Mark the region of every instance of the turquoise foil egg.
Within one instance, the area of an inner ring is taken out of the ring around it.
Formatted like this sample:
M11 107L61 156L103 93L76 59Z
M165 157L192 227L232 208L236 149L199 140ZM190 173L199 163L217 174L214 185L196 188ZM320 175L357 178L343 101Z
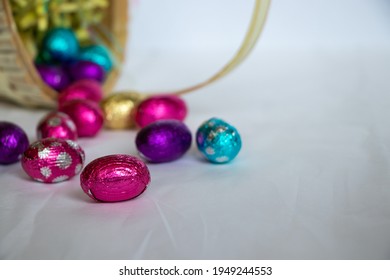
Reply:
M113 63L110 52L103 46L101 45L90 45L92 46L88 46L81 49L79 57L79 60L85 61L89 61L97 64L101 66L105 71L105 72L109 72L111 71L113 67Z
M69 62L74 60L77 58L79 51L79 44L74 32L70 29L64 28L54 28L47 33L42 41L42 45L39 56L39 59L48 62Z
M235 158L238 154L241 149L242 144L240 135L237 129L223 120L217 118L213 118L203 123L198 129L196 135L197 146L199 150L206 158L208 160L213 163L225 163L229 162Z

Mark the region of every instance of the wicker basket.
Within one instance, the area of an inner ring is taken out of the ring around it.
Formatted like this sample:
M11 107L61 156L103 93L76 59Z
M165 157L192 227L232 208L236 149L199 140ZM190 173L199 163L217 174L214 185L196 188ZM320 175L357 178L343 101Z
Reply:
M26 107L55 107L57 93L46 85L41 79L33 63L33 57L26 49L20 37L12 15L10 4L8 0L0 0L0 98L5 99ZM127 35L128 9L128 0L116 0L111 1L103 23L105 26L116 39L115 43L125 47ZM111 91L119 75L120 69L116 68L110 72L104 85L104 91L107 93ZM124 51L113 48L108 40L105 42L119 61L124 61Z

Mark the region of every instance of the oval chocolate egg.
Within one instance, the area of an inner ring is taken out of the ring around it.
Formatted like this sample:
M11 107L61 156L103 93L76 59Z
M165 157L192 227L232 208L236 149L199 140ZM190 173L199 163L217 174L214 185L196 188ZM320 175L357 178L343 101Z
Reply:
M192 137L191 132L185 124L176 120L161 120L148 125L139 131L136 138L136 145L140 155L150 162L159 163L173 161L183 156L189 149L191 145Z
M80 180L81 186L84 192L93 199L102 202L117 202L131 199L136 197L143 193L151 180L149 171L146 165L143 161L136 157L128 155L120 155L109 155L94 160L86 166L80 176Z
M37 130L38 139L49 138L67 139L72 140L77 140L77 132L76 125L70 117L64 113L58 112L52 112L47 115L40 121L38 125Z
M84 152L78 144L70 140L57 139L53 138L47 138L37 141L30 145L28 149L24 153L22 159L22 166L25 172L32 178L37 181L47 183L55 183L67 180L73 177L82 170L85 158Z
M84 80L79 80L75 82L60 92L58 99L60 106L66 102L73 100L89 100L97 103L101 101L103 97L103 91L102 87L100 83L94 80L82 79Z
M76 126L78 137L93 137L97 135L102 128L104 120L102 111L97 103L87 100L71 100L59 105L59 111L60 111L68 115L74 122Z
M177 96L173 95L169 95L158 95L149 97L141 102L136 108L134 114L134 119L136 124L141 128L156 121L172 119L182 121L184 120L187 114L187 108L186 104L183 99Z
M104 114L104 123L106 128L113 129L125 129L134 127L135 125L134 121L132 117L132 112L136 105L136 104L143 97L139 94L134 92L130 92L126 93L120 93L114 94L104 99L101 103L101 108Z
M200 152L204 155L206 159L213 163L226 163L231 161L237 156L241 149L242 144L241 137L237 129L228 123L220 119L216 118L212 118L202 124L198 129L196 135L196 140L197 146Z

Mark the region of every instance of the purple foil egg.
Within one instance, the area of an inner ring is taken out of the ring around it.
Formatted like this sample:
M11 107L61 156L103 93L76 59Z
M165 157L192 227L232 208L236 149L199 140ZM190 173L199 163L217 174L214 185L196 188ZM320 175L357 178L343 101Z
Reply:
M24 153L22 159L22 166L25 172L32 178L37 181L45 183L55 183L67 180L73 177L81 171L85 160L85 154L81 147L76 143L70 140L57 139L53 138L46 138L33 143Z
M70 83L70 80L67 73L66 73L62 67L58 66L51 65L47 65L41 64L43 65L37 65L36 68L40 75L43 81L50 87L57 91L60 91L67 87Z
M183 156L189 149L191 145L192 137L191 132L185 124L176 120L161 120L148 125L140 130L136 137L136 146L141 156L150 162L157 163L169 162L177 159Z
M17 162L22 156L22 155L28 147L29 145L28 137L27 136L23 129L18 126L14 124L9 122L1 121L0 124L0 164L9 164Z
M128 155L109 155L94 160L85 167L80 176L80 180L81 186L84 192L93 199L102 202L115 202L127 200L137 197L144 192L151 180L149 171L145 163L136 157Z
M88 79L95 80L101 83L105 80L105 72L103 68L99 65L93 62L80 60L73 64L69 65L67 69L70 76L74 81L76 81L84 79Z
M51 112L42 119L39 123L37 129L37 135L38 139L49 138L76 140L78 138L76 125L70 117L64 113L60 112Z

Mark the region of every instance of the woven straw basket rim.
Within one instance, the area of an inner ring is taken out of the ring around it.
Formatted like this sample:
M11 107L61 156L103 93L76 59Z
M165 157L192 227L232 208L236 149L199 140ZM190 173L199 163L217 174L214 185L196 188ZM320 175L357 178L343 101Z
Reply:
M10 101L22 106L29 107L46 107L51 108L55 107L58 93L46 85L42 80L34 65L32 56L27 50L20 36L13 17L9 0L0 0L0 28L3 32L0 32L0 98L6 100ZM115 38L115 43L107 39L102 38L118 60L121 62L125 59L125 47L128 34L127 26L129 19L128 10L129 0L115 0L110 2L103 23L105 26ZM110 94L120 73L120 67L115 67L108 76L104 84L104 92ZM120 50L113 48L114 44L121 46Z

